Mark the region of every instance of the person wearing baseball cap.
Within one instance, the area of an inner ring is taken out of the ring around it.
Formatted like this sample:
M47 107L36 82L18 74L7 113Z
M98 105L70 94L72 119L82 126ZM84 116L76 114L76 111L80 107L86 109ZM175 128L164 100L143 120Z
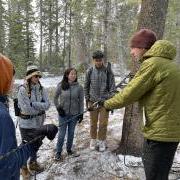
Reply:
M166 40L156 40L156 35L151 29L141 29L133 35L130 41L131 54L133 61L140 62L140 67L134 77L123 90L118 93L113 97L101 103L107 110L116 109L124 107L138 101L143 112L144 109L145 119L145 123L142 130L144 137L144 142L142 158L145 170L146 180L167 180L171 166L172 166L174 155L180 140L180 113L179 109L180 105L180 68L174 61L176 54L176 48L172 43Z

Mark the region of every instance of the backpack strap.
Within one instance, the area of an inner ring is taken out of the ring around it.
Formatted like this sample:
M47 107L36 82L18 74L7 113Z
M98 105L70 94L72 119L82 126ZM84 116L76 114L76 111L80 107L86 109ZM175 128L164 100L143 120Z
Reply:
M108 93L110 90L110 74L112 74L111 64L109 61L106 68L107 79L107 83L106 81L107 87Z
M87 73L87 79L89 88L90 86L91 80L91 76L93 69L93 67L90 67Z

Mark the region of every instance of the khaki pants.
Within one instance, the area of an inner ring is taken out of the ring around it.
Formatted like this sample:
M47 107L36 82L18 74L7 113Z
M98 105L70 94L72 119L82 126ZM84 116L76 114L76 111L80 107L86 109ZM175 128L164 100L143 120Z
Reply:
M93 111L90 111L90 133L91 139L96 139L98 138L100 140L104 140L106 139L107 129L109 114L109 112L103 107L102 107L98 109ZM89 106L90 106L94 103L90 102L89 101Z

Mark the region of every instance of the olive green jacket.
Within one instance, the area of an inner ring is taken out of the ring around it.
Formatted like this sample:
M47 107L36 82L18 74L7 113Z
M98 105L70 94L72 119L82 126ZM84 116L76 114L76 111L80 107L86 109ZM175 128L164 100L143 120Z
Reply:
M165 40L160 40L155 42L151 49L146 52L141 60L142 63L140 68L134 77L123 90L110 99L105 101L104 106L108 109L114 109L121 108L130 104L134 102L139 101L140 105L144 110L146 121L143 130L144 137L148 139L167 142L176 142L180 141L180 68L173 60L176 54L176 50L174 46L169 42Z

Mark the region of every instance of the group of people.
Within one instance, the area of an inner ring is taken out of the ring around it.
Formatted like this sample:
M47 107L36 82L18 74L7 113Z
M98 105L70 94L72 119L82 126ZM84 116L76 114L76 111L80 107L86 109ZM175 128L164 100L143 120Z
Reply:
M142 29L135 33L130 40L130 44L132 60L141 63L139 70L125 88L119 92L116 91L114 73L104 65L104 53L99 50L94 52L92 56L93 62L93 66L86 71L85 78L84 87L78 83L77 70L74 68L68 68L64 73L62 80L57 86L54 98L54 103L58 112L59 126L59 130L56 148L55 160L62 160L62 153L65 136L67 130L67 137L66 150L68 155L76 154L73 148L73 141L76 124L82 122L84 110L84 98L85 96L86 107L90 113L90 149L93 150L97 149L101 152L105 151L106 147L106 140L109 112L111 110L121 108L138 101L145 115L145 123L142 131L144 136L144 142L142 158L144 166L146 178L148 180L168 180L169 171L172 165L174 156L180 140L180 112L178 108L180 107L180 69L178 65L173 62L176 54L176 48L168 40L157 40L156 34L152 30L146 29ZM47 93L39 80L42 76L37 67L32 65L28 67L24 84L19 87L18 94L18 105L20 112L18 119L22 140L21 145L17 147L14 124L9 114L8 107L8 95L12 85L15 72L14 68L10 60L4 56L0 54L0 70L4 74L0 76L0 179L6 180L11 180L19 179L20 167L25 178L30 175L28 171L41 171L44 169L37 162L37 152L42 143L42 141L45 136L52 141L55 137L57 132L57 127L52 124L43 125L45 118L45 112L50 106L50 104ZM98 108L93 108L94 102L98 102Z

